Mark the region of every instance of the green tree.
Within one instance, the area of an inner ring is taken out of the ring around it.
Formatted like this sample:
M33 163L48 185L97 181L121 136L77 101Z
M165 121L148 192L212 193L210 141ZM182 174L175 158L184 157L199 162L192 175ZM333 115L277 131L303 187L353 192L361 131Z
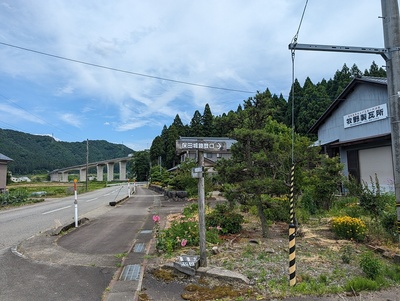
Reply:
M202 136L205 137L210 137L214 136L214 123L213 125L214 118L211 111L209 104L207 103L205 106L201 121L202 121Z
M158 164L160 164L160 157L161 159L161 165L165 160L165 153L164 144L163 140L161 136L156 136L152 142L152 144L150 148L150 158L153 165Z
M156 182L160 184L159 185L163 186L167 186L169 181L169 174L166 169L160 166L160 165L156 165L151 167L151 172L150 170L151 177L151 181L152 183Z
M140 151L136 152L132 158L132 167L131 171L133 176L135 177L137 181L147 181L149 177L150 171L150 154L149 150L143 150L145 151Z
M305 185L311 194L314 204L310 207L315 207L316 210L329 210L332 206L335 194L339 194L343 180L342 170L344 165L340 163L340 157L335 157L331 158L326 155L320 155L317 163L317 160L315 166L308 174Z
M234 195L239 202L250 204L257 206L258 213L261 223L263 236L266 237L268 232L268 222L265 215L265 211L270 205L264 196L272 196L285 194L289 193L290 183L291 155L291 140L292 130L269 117L265 121L262 129L253 129L246 127L235 130L233 137L238 141L232 147L232 159L219 161L216 168L219 176L219 180L225 183L230 183L230 193ZM295 152L294 158L296 159L297 173L300 173L303 167L315 157L317 150L310 149L310 139L296 135L294 148Z
M190 123L190 128L189 132L191 137L202 137L203 135L202 118L201 113L197 110L195 111Z
M192 177L191 172L192 168L197 167L197 162L193 160L188 160L181 163L178 169L174 173L170 180L170 185L176 190L183 190L187 191L189 196L194 197L198 195L198 179ZM212 189L212 182L207 172L205 172L205 194L207 195Z
M374 60L373 63L371 65L369 70L365 70L364 73L365 76L378 77L386 77L387 75L385 69L381 68L383 67L378 67Z

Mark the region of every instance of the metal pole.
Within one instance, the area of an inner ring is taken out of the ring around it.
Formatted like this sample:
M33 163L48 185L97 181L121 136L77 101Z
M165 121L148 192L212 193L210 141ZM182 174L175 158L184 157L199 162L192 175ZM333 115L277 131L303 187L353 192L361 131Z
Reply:
M88 169L89 153L88 140L87 138L86 149L86 192L88 192Z
M400 234L400 58L399 54L400 40L400 32L399 9L397 0L381 0L383 27L385 48L388 49L388 58L386 62L388 98L389 110L391 121L391 129L392 151L396 201L398 234Z
M204 163L204 158L203 151L198 151L198 159L199 165L202 169L201 176L198 182L198 202L199 224L199 228L200 250L200 261L199 263L201 267L207 267L207 260L206 241L206 237L205 214L205 198L204 175L203 169Z
M296 232L295 218L294 203L294 163L293 165L292 163L290 179L291 177L290 188L290 213L289 236L289 285L292 286L296 285L296 252L295 254L296 242L295 238Z
M77 179L74 179L74 198L75 196L74 200L75 216L75 227L78 227L78 210L77 193L77 189L76 182L77 184Z

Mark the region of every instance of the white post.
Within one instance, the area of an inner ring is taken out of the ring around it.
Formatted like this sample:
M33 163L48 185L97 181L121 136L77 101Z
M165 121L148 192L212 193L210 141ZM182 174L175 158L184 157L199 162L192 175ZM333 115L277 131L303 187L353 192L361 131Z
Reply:
M77 186L76 188L77 179L74 179L74 193L75 199L74 199L75 215L75 227L78 227L78 210L77 193Z
M128 190L128 197L130 197L130 181L128 178L128 186L127 184Z

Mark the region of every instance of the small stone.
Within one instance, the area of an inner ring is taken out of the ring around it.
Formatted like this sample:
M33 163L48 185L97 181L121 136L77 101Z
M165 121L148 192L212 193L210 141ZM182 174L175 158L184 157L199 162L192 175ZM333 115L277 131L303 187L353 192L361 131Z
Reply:
M217 246L213 246L215 247L212 247L212 253L215 255L220 253L220 251L218 247Z
M274 249L270 248L266 248L265 251L266 253L270 253L271 254L275 253Z

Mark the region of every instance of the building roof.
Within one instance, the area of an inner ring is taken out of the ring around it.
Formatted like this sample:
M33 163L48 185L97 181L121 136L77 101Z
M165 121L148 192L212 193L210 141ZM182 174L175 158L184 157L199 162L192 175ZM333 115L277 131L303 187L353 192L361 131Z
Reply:
M337 97L323 114L309 130L308 133L317 133L319 126L325 122L332 114L347 98L352 92L355 86L362 84L366 84L386 86L387 84L387 78L373 77L363 76L361 77L357 77L352 80L338 97Z
M14 160L0 153L0 161L12 161Z

